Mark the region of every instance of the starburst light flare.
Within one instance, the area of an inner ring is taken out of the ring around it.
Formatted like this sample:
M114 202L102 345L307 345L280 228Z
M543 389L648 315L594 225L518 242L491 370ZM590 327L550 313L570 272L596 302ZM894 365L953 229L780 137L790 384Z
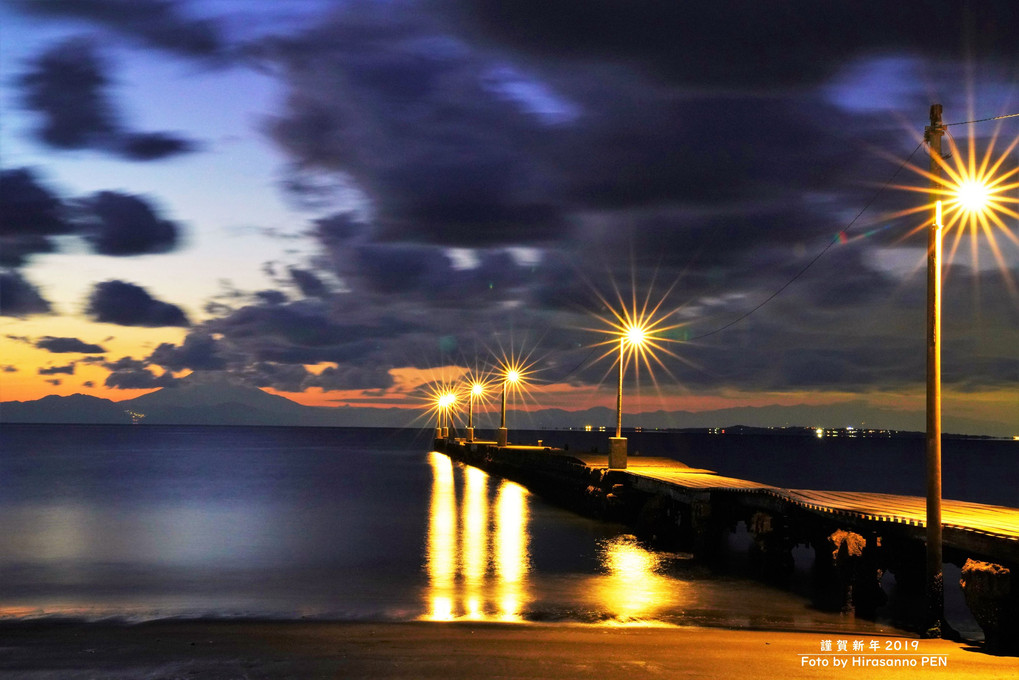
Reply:
M910 215L918 215L925 219L904 235L903 239L924 230L937 201L942 201L942 235L949 237L947 260L951 262L968 235L973 271L979 270L979 241L985 240L1008 287L1015 296L1017 290L1002 252L1002 238L1019 247L1019 165L1014 156L1019 140L1019 135L998 152L998 131L993 135L982 155L977 149L977 142L971 126L966 149L961 149L952 135L946 135L948 154L934 158L940 172L936 173L912 164L905 166L925 180L924 184L892 185L897 189L928 195L928 200L914 207L890 215L892 219Z
M667 334L677 329L683 324L667 324L672 312L663 312L662 308L671 288L655 304L651 303L651 289L640 304L634 287L629 305L616 287L618 306L611 303L604 297L598 294L600 300L611 316L597 317L608 328L590 329L608 337L595 345L608 347L599 360L614 353L618 345L618 381L615 437L610 438L609 468L619 469L626 468L626 440L622 435L622 417L623 385L626 368L631 358L636 366L639 380L639 367L643 364L657 387L658 383L654 375L654 364L675 379L658 354L666 355L683 360L665 345L679 341Z
M530 355L511 354L504 353L497 361L497 367L494 371L502 383L501 407L501 416L497 444L504 447L507 443L506 411L509 392L522 396L526 395L526 389L531 386L534 370L534 364L530 362Z

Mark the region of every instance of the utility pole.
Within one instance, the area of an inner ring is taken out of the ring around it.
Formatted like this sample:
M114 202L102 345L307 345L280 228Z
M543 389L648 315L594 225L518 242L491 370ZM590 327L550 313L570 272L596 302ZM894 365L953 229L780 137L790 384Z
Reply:
M944 613L944 590L942 564L942 527L941 510L942 488L941 453L941 253L942 246L941 231L941 139L946 130L942 120L942 104L932 104L930 108L930 125L926 127L924 137L930 150L931 200L936 207L936 214L928 230L927 271L926 384L926 585L927 608L926 635L933 638L941 638Z

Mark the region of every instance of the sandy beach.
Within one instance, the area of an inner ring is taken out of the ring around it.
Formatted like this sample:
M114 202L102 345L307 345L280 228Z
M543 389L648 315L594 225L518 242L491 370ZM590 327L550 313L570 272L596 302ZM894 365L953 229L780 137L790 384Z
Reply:
M731 630L708 628L625 628L600 626L443 623L361 623L213 621L161 621L137 624L24 621L0 623L0 677L21 680L106 678L111 679L408 678L590 678L631 680L638 677L775 679L818 678L1016 678L1017 658L991 656L966 643L869 635ZM863 651L853 651L855 641L862 642ZM839 652L840 641L846 641L847 652Z

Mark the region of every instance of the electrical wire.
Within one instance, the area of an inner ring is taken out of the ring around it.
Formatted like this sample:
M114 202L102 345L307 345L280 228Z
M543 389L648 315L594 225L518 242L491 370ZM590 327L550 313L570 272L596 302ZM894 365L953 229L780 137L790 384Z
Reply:
M1019 113L1013 113L992 117L968 121L963 121L951 123L945 123L943 127L948 127L958 125L965 125L998 120L1015 117L1019 117Z
M808 270L849 231L859 219L888 187L923 145L922 140L917 146L888 179L875 193L847 225L804 266L786 282L759 304L737 318L713 330L688 338L687 343L711 336L729 328L742 321L766 305L780 294Z
M727 329L741 322L768 304L805 273L852 228L859 219L884 192L923 145L921 141L848 224L807 263L787 281L759 304L735 319L713 330L688 338L685 342L690 342L709 337ZM1003 115L967 121L961 121L944 124L944 127L973 124L1010 118L1019 117L1019 113L1012 113ZM589 361L595 350L593 349L578 365L566 374L563 379L570 377Z

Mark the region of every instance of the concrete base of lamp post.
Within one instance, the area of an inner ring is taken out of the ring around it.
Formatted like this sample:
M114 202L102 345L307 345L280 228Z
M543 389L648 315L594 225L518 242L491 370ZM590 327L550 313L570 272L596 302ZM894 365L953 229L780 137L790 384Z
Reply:
M624 437L609 437L610 444L608 460L609 469L626 469L627 465L627 439Z
M442 428L440 427L436 427L435 430L434 439L439 440L439 439L443 439L443 435Z
M469 426L466 430L466 442L474 442L474 428Z
M507 445L508 439L508 432L507 428L503 427L498 429L497 446L503 447Z
M449 428L447 427L443 427L442 430L442 438L448 438L449 434Z

